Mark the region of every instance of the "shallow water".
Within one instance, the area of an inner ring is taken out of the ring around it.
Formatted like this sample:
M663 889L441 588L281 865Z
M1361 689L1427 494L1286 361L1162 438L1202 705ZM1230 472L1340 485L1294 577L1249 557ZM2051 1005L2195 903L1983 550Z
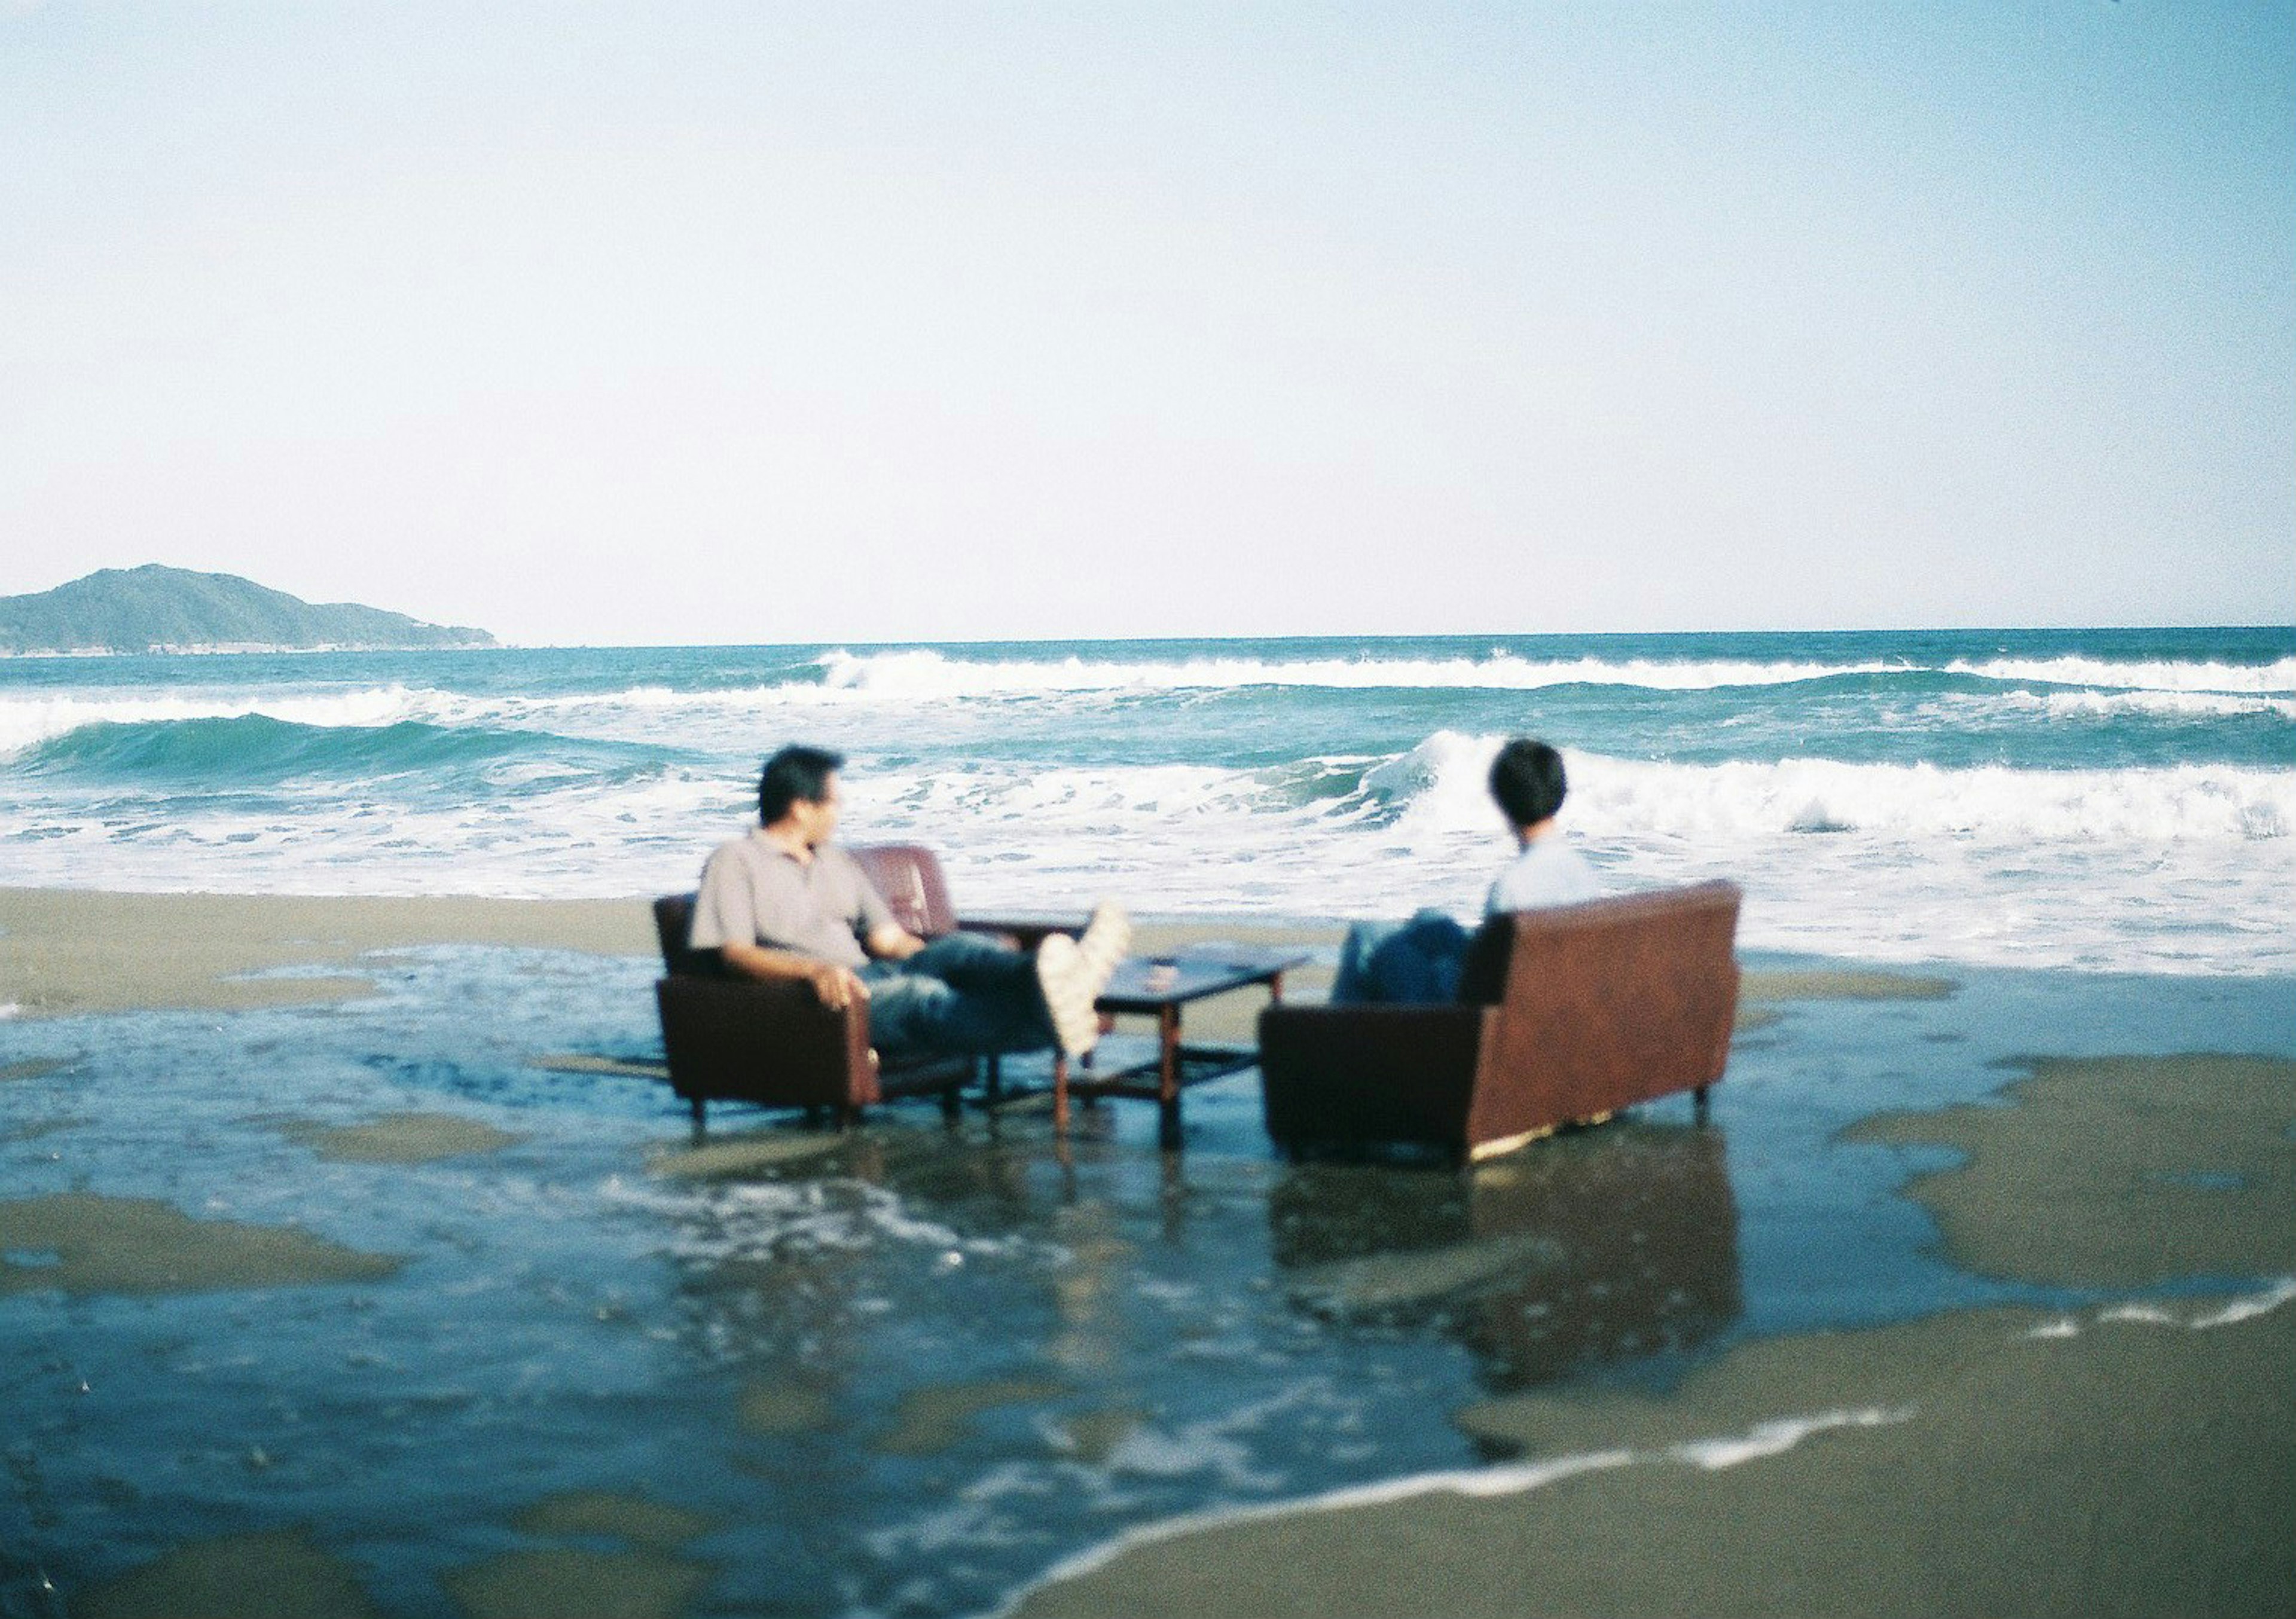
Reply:
M1962 971L1950 995L1785 1000L1740 1040L1707 1126L1677 1098L1613 1127L1554 1139L1464 1176L1418 1163L1283 1163L1267 1147L1248 1074L1190 1093L1185 1153L1158 1152L1152 1109L1121 1102L1090 1110L1065 1146L1029 1104L944 1124L932 1105L887 1109L843 1138L723 1108L699 1157L667 1087L639 1075L545 1067L555 1056L653 1057L648 962L464 946L385 957L376 999L225 1016L147 1014L1 1025L0 1201L73 1193L160 1200L202 1222L299 1227L340 1247L404 1261L381 1278L190 1292L77 1292L71 1255L0 1239L0 1381L11 1489L0 1500L0 1614L47 1614L186 1541L302 1526L389 1613L441 1614L536 1550L631 1551L618 1519L563 1511L574 1492L638 1498L698 1516L670 1556L704 1570L697 1612L969 1614L987 1609L1053 1563L1129 1528L1215 1506L1268 1500L1491 1460L1451 1417L1492 1394L1609 1382L1665 1389L1691 1364L1748 1337L2006 1301L2071 1305L2095 1297L1997 1284L1953 1268L1904 1181L1948 1155L1836 1139L1874 1111L1985 1098L2020 1053L2296 1051L2296 981ZM1769 956L1749 968L1821 970L1839 964ZM352 1138L324 1130L432 1116ZM345 1141L396 1143L386 1154L329 1152Z

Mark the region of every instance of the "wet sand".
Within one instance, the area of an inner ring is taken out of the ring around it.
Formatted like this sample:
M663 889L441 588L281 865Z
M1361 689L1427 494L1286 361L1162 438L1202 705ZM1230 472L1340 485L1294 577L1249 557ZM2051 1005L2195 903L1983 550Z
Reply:
M337 1000L372 990L357 962L367 953L440 944L497 944L652 958L657 950L649 899L532 900L462 896L321 896L193 894L141 894L0 887L0 1005L21 1018L145 1010L238 1010ZM1148 955L1214 939L1328 949L1338 942L1333 929L1144 923L1136 930L1136 953ZM1330 969L1308 969L1298 982L1317 993ZM252 977L283 970L298 977Z
M1950 998L1957 987L1954 979L1933 975L1881 969L1755 970L1743 972L1741 988L1742 1001L1757 1004L1800 1001L1932 1001Z
M1956 1261L1983 1273L2095 1287L2144 1288L2188 1275L2234 1277L2296 1270L2296 1147L2286 1132L2296 1120L2296 1061L2194 1053L2169 1058L2042 1059L2003 1092L2013 1108L1958 1108L1934 1114L1888 1116L1852 1128L1849 1141L1949 1145L1971 1155L1964 1166L1918 1178L1908 1190L1935 1212Z
M1871 1118L1843 1138L1883 1149L1953 1148L1965 1161L1913 1181L1948 1259L1972 1272L2042 1287L2192 1285L2165 1304L1961 1312L1874 1329L1752 1340L1703 1365L1666 1395L1578 1383L1478 1400L1450 1413L1489 1467L1136 1533L1126 1545L1075 1558L1017 1604L1023 1613L2290 1613L2296 1603L2296 1304L2276 1280L2296 1272L2296 1063L2210 1054L2038 1060L2004 1076L2002 1104ZM0 889L0 1002L25 1018L144 1008L246 1009L365 993L365 952L479 942L650 957L654 947L644 903L107 895ZM402 1263L283 1228L192 1216L165 1202L75 1191L0 1201L0 1287L147 1296L388 1278ZM464 1612L683 1611L712 1579L702 1519L628 1495L552 1497L512 1525L540 1544L464 1564L445 1580ZM75 1613L373 1613L353 1563L300 1531L197 1540L75 1596ZM1292 1277L1295 1293L1325 1309L1376 1309L1472 1286L1491 1263L1537 1268L1538 1245L1502 1237L1447 1251L1341 1263ZM346 1124L283 1117L266 1125L329 1164L480 1162L519 1139L467 1118L406 1110ZM934 1459L1000 1412L1045 1399L1054 1381L988 1378L910 1390L863 1442L894 1458ZM1778 1019L1797 1002L1946 1001L1958 992L1951 978L1861 969L1748 972L1742 1027ZM701 1184L780 1172L851 1148L835 1135L776 1132L647 1154L643 1171L659 1183ZM832 1419L821 1392L786 1381L748 1384L731 1418L753 1437L816 1432ZM1143 953L1223 939L1329 951L1335 929L1144 925ZM1049 1433L1086 1458L1111 1449L1137 1419L1114 1407L1066 1414ZM1247 1036L1259 998L1236 995L1190 1014L1190 1033ZM575 1051L533 1059L576 1074L637 1075L648 1065ZM70 1074L71 1060L43 1057L0 1066L0 1090ZM1286 988L1314 999L1330 975L1307 968ZM323 969L322 977L240 978L278 969ZM15 1132L64 1131L74 1120L37 1119Z
M453 896L354 898L0 888L0 1006L23 1018L152 1009L231 1010L321 1002L367 993L372 982L354 970L275 979L246 976L285 969L350 969L365 953L439 944L486 944L583 951L603 954L649 954L656 948L646 900L509 900Z
M12 1256L0 1269L0 1294L53 1288L74 1294L117 1293L147 1295L322 1282L381 1280L400 1268L398 1257L357 1252L291 1228L191 1218L168 1202L77 1192L0 1200L0 1249Z
M528 1536L589 1542L508 1552L452 1573L444 1582L460 1611L474 1619L562 1619L568 1615L613 1615L624 1619L669 1619L686 1611L715 1571L711 1563L678 1555L682 1547L716 1526L709 1519L637 1498L591 1493L548 1500L518 1517L512 1526ZM321 1549L308 1531L261 1532L193 1542L78 1597L72 1611L97 1619L382 1619L359 1584L356 1564ZM594 1545L598 1541L622 1542L608 1549Z
M1398 1499L1255 1519L1141 1546L1032 1597L1020 1611L1045 1615L2144 1614L2284 1615L2296 1597L2296 1493L2287 1467L2296 1312L2284 1309L2210 1330L2083 1318L2071 1337L2030 1337L2052 1320L2000 1312L1950 1316L1874 1333L1768 1342L1731 1356L1669 1400L1550 1401L1548 1411L1483 1414L1491 1430L1522 1433L1562 1476L1505 1466L1423 1485Z
M118 1579L78 1595L71 1612L89 1619L381 1619L382 1612L367 1599L351 1564L322 1549L307 1529L249 1533L186 1544Z
M1483 1402L1454 1419L1505 1462L1488 1471L1424 1479L1133 1538L1134 1544L1080 1558L1017 1606L1030 1619L1068 1615L1979 1614L2287 1614L2296 1607L2296 1198L2291 1193L2296 1062L2200 1056L2042 1062L1997 1106L1888 1116L1859 1128L1857 1139L1958 1147L1966 1163L1915 1181L1956 1263L2042 1286L2247 1277L2247 1292L2140 1305L1950 1313L1896 1327L1757 1341L1702 1368L1669 1395L1581 1390Z
M412 1165L495 1151L520 1141L524 1137L453 1115L422 1113L391 1114L355 1126L324 1125L300 1119L282 1119L275 1124L281 1133L312 1149L322 1158L340 1162Z

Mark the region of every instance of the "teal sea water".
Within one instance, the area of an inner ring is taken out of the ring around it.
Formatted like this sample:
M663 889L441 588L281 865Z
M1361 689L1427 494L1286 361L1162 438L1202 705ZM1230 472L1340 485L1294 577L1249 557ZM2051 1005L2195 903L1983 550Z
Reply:
M336 1007L0 1023L0 1616L49 1619L92 1610L102 1586L188 1545L258 1533L304 1533L388 1615L452 1619L455 1581L539 1552L626 1553L610 1527L537 1529L534 1509L587 1492L636 1498L702 1518L668 1554L693 1573L695 1615L985 1615L1062 1561L1170 1521L1504 1462L1453 1419L1489 1396L1624 1386L1656 1392L1748 1340L2004 1304L2074 1312L2136 1302L2197 1319L2230 1298L2285 1304L2286 1276L2192 1276L2128 1294L2036 1288L1957 1268L1904 1182L1951 1154L1844 1142L1843 1127L1877 1111L1984 1099L2012 1076L2019 1052L2296 1051L2296 979L1962 969L1944 999L1792 1003L1737 1043L1704 1125L1679 1097L1459 1175L1423 1163L1283 1162L1269 1149L1248 1073L1190 1092L1185 1152L1159 1152L1152 1107L1086 1108L1064 1142L1037 1107L942 1120L932 1104L888 1108L845 1135L726 1107L714 1111L711 1173L662 1173L660 1157L687 1145L684 1112L657 1080L554 1068L556 1052L646 1054L652 1037L649 962L458 946L378 961L381 994ZM88 1190L161 1201L200 1220L287 1226L405 1263L394 1276L358 1283L135 1296L57 1290L58 1255L7 1236L8 1199ZM453 1115L514 1137L500 1149L402 1165L324 1158L308 1132L403 1112ZM1779 1423L1823 1422L1830 1405L1772 1412Z
M742 824L758 756L795 737L847 750L851 834L934 842L967 903L1034 910L1112 889L1150 913L1289 920L1475 902L1504 848L1480 779L1501 737L1532 730L1565 747L1572 836L1620 887L1720 873L1745 884L1750 968L1915 962L1949 984L1916 998L1773 1002L1737 1042L1706 1124L1678 1097L1459 1175L1420 1162L1283 1162L1269 1149L1249 1071L1190 1092L1185 1151L1160 1152L1152 1108L1091 1108L1062 1140L1043 1108L889 1108L843 1136L733 1108L713 1112L717 1163L677 1169L686 1116L660 1080L559 1059L658 1058L650 961L456 945L372 957L373 997L258 1011L0 1019L0 1619L59 1619L186 1545L301 1533L384 1614L446 1617L472 1575L523 1577L535 1553L631 1554L611 1524L537 1520L536 1509L603 1492L698 1515L657 1557L692 1579L691 1615L982 1615L1063 1563L1163 1524L1505 1462L1456 1419L1491 1395L1624 1386L1656 1393L1748 1341L1987 1305L2285 1308L2296 1285L2282 1275L2187 1275L2130 1292L2050 1288L1962 1269L1906 1183L1952 1155L1843 1140L1861 1117L1991 1098L2027 1057L2227 1051L2296 1058L2296 980L2285 920L2296 897L2296 631L2250 630L505 651L0 662L0 883L234 891L633 895L686 885L711 841ZM404 1263L356 1283L133 1295L65 1288L66 1255L9 1231L12 1208L81 1192L160 1201L197 1220L288 1227ZM410 1165L327 1157L312 1129L439 1113L504 1133L497 1149Z
M1499 740L1527 731L1557 741L1571 765L1570 832L1621 887L1726 873L1748 886L1750 942L1896 960L2046 961L2091 967L2210 971L2286 969L2296 887L2296 632L2285 628L1747 634L572 650L0 660L0 873L11 883L246 891L619 895L685 887L708 846L742 824L758 758L785 740L809 740L849 753L849 836L923 839L943 850L968 904L1043 906L1113 890L1149 912L1316 919L1474 903L1497 850L1481 776Z

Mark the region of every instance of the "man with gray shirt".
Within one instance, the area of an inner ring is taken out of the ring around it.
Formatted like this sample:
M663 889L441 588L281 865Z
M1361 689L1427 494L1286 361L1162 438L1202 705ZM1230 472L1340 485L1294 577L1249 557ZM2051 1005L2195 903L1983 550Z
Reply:
M734 974L761 979L803 979L826 1007L840 1010L857 999L869 1002L872 1042L886 1051L993 1054L1058 1045L1070 1056L1090 1051L1099 1034L1095 1004L1128 944L1128 919L1112 901L1097 907L1081 938L1052 934L1032 955L979 936L957 934L928 942L902 928L857 862L831 840L839 818L840 755L792 745L767 760L758 784L759 827L715 850L704 868L688 942L694 950L716 950Z
M1601 897L1604 891L1601 879L1583 856L1556 836L1556 818L1568 789L1563 763L1558 750L1535 739L1517 738L1502 747L1490 770L1489 789L1514 832L1520 853L1490 885L1485 905L1486 917ZM1336 1002L1444 1002L1455 997L1470 937L1457 920L1441 911L1423 910L1406 923L1358 923L1352 926L1342 947L1331 999Z

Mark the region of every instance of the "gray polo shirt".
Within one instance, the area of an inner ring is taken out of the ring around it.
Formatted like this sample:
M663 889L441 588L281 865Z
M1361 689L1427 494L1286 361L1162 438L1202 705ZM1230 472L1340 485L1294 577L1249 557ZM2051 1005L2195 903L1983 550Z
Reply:
M716 949L729 942L784 949L857 969L868 960L861 942L879 928L895 922L891 912L853 857L832 844L816 848L811 862L800 862L758 829L719 846L707 861L698 892L688 943L695 950Z

